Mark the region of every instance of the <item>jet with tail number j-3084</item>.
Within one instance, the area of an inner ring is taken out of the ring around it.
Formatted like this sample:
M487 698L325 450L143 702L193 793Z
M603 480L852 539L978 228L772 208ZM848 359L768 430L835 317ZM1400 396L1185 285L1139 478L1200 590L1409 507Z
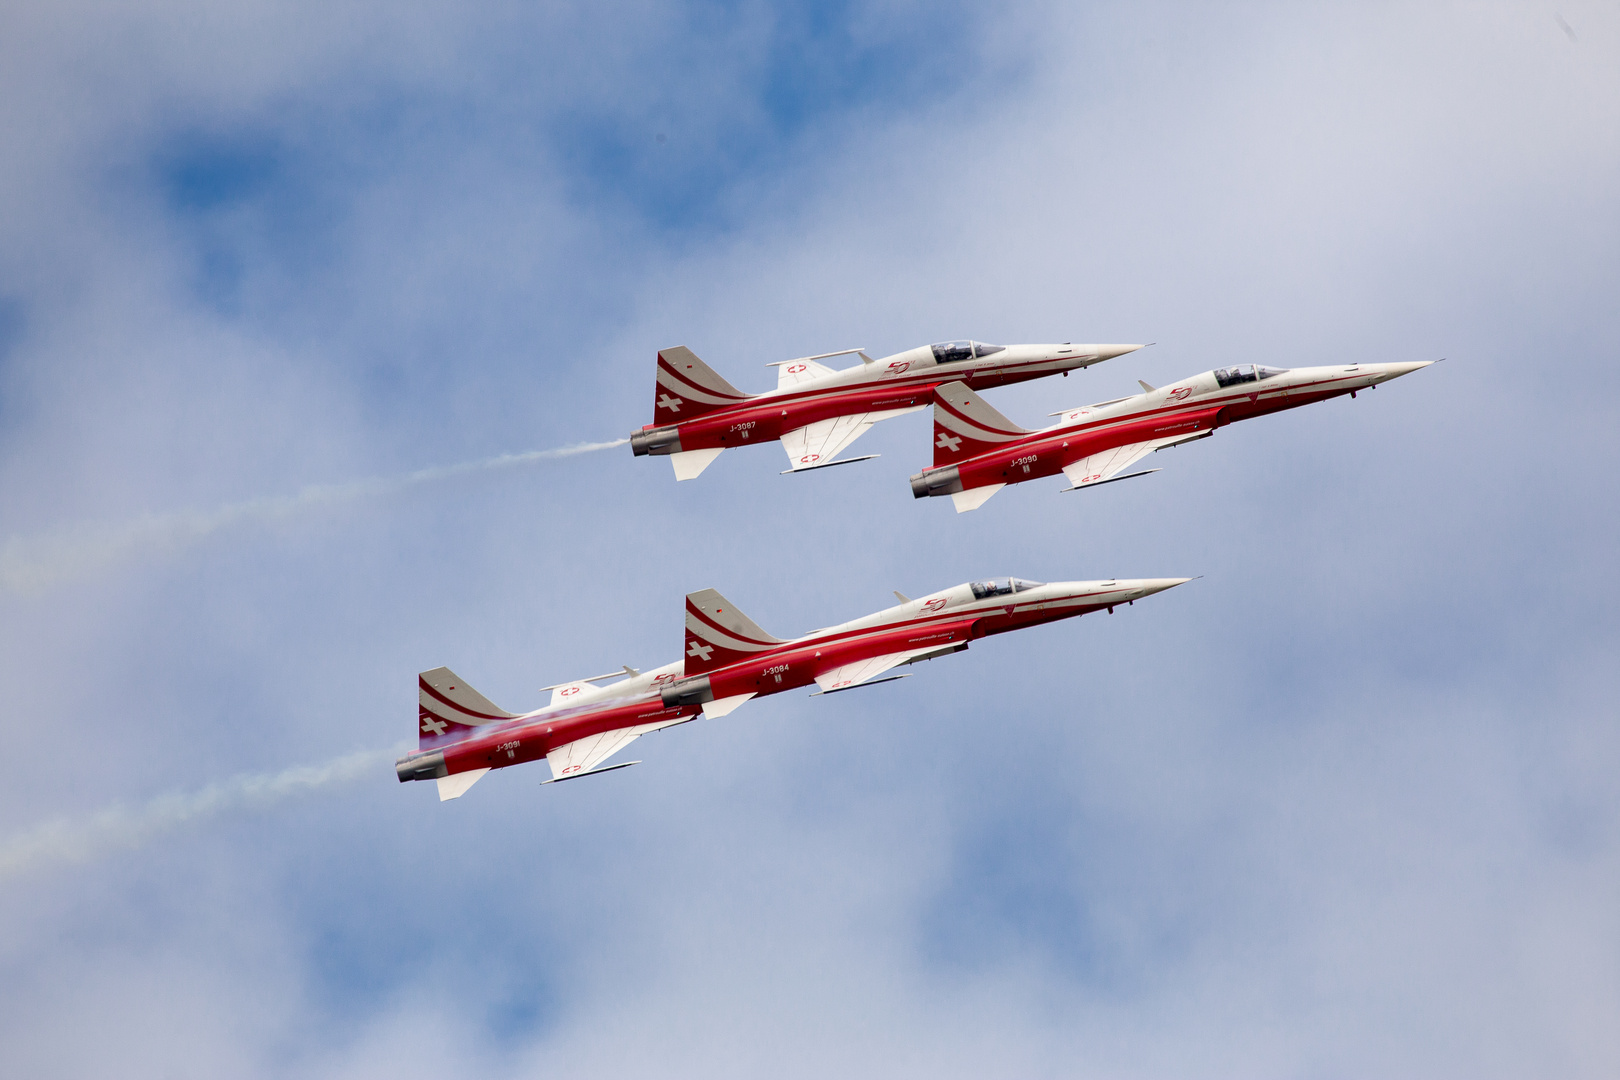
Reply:
M856 348L778 363L777 389L752 396L736 389L684 346L662 349L657 356L653 423L630 436L634 455L670 456L677 480L695 479L726 448L780 440L793 473L875 457L836 459L839 454L877 422L928 407L935 387L952 381L977 390L1068 372L1143 348L1134 344L1054 344L1001 346L972 341L956 341L915 348L877 360ZM836 371L817 361L850 354L858 356L862 363Z
M1227 424L1369 389L1434 362L1423 361L1283 369L1247 364L1204 372L1160 389L1139 381L1144 393L1053 414L1062 418L1050 427L1030 431L1011 422L961 382L941 384L934 393L934 465L910 478L915 498L951 495L958 513L976 509L1007 485L1064 473L1074 490L1146 474L1157 469L1119 475L1150 452L1205 438Z
M597 686L620 672L553 687L551 702L532 712L518 715L498 708L445 667L419 675L419 749L395 764L400 781L436 779L441 800L457 798L491 770L546 758L556 782L637 764L602 765L609 757L641 735L706 716L726 716L751 699L815 684L822 695L905 677L888 673L900 666L964 651L972 641L996 634L1127 605L1190 580L1173 578L1042 583L1012 577L961 584L914 600L897 594L900 604L868 616L791 639L772 637L713 588L686 597L684 657L679 662L642 673L626 667L619 682Z

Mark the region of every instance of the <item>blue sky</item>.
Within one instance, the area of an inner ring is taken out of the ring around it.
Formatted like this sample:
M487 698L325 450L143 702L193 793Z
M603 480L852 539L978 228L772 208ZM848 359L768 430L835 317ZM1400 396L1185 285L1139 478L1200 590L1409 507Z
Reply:
M16 769L0 800L0 840L211 783L410 740L414 672L447 663L505 707L532 707L543 684L676 656L683 592L716 586L773 633L794 634L970 577L1203 576L1127 611L988 641L899 683L827 699L788 694L638 742L641 766L582 784L542 789L543 767L490 776L456 804L375 773L269 804L229 807L133 844L0 877L0 1040L28 1076L894 1075L1611 1076L1620 1060L1620 803L1614 697L1616 288L1620 281L1620 23L1606 6L1235 7L874 5L394 6L11 6L0 26L0 640ZM1169 454L1151 479L1076 495L1025 484L968 516L910 498L904 478L928 458L920 417L880 425L860 445L876 462L788 478L773 451L726 455L689 485L624 448L325 500L261 503L327 485L625 434L647 421L655 350L685 343L744 390L772 384L765 362L858 345L878 354L965 335L991 341L1157 341L1153 348L1067 378L994 391L994 405L1019 422L1222 364L1447 358L1378 392L1254 423Z

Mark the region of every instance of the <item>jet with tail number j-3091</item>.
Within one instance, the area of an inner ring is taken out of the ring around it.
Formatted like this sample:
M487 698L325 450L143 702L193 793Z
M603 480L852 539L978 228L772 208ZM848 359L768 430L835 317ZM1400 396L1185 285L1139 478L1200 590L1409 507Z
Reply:
M959 513L975 509L1006 486L1063 472L1075 490L1158 471L1119 474L1151 452L1205 438L1227 424L1369 389L1435 362L1423 361L1283 369L1247 364L1204 372L1160 389L1139 381L1144 393L1053 414L1062 418L1050 427L1030 431L1011 422L961 382L941 384L934 393L934 465L910 478L915 498L950 495Z
M887 673L898 667L963 651L974 639L1119 607L1191 580L1174 578L1042 583L1009 577L962 584L914 600L895 593L900 604L859 619L787 640L771 636L713 588L686 596L684 657L678 662L641 673L626 667L617 683L597 685L621 672L553 687L548 705L524 715L501 710L446 667L419 675L419 749L395 764L400 781L436 779L441 800L457 798L491 770L546 758L554 782L617 769L637 762L606 766L602 763L639 736L695 719L700 712L713 718L727 715L751 699L816 684L821 695L906 677Z
M684 346L662 349L657 356L653 423L630 436L634 455L670 456L677 480L695 479L726 448L780 440L793 473L867 459L875 455L838 460L836 456L877 422L928 407L935 387L953 381L975 390L1061 374L1143 348L1134 344L1054 344L1001 346L972 341L958 341L918 347L876 360L857 348L776 363L779 384L774 391L749 396L734 387ZM862 363L836 371L817 361L850 354L858 356Z

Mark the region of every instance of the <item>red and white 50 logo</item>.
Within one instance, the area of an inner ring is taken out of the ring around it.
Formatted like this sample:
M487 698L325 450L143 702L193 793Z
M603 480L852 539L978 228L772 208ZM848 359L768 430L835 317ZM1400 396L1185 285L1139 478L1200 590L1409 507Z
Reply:
M923 605L923 610L930 613L936 613L949 603L947 598L942 597L928 600Z
M1193 392L1193 388L1189 387L1179 387L1171 390L1168 395L1168 399L1172 401L1181 401L1191 396Z
M891 362L888 366L888 373L892 375L900 375L907 371L912 364L909 362Z

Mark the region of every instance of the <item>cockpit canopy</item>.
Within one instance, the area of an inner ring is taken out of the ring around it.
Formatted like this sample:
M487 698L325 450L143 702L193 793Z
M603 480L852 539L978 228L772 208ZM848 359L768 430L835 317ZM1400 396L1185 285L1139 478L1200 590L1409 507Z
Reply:
M1214 375L1219 386L1226 387L1242 383L1261 381L1279 375L1286 373L1288 369L1278 369L1249 364L1215 370Z
M976 600L1022 592L1038 587L1043 583L1021 579L1005 577L970 583L970 587Z
M936 362L942 364L980 358L1005 350L1003 346L971 341L953 341L931 345Z

